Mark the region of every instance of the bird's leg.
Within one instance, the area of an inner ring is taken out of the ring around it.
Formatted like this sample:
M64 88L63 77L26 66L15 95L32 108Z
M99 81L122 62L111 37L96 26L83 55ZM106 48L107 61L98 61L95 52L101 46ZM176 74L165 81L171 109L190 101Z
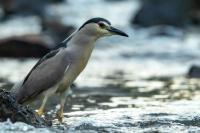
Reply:
M57 117L59 122L62 122L64 117L64 105L61 105L59 111L57 113Z
M60 122L62 122L64 117L64 113L63 115L64 111L64 107L66 99L69 94L71 94L71 88L70 87L62 94L61 95L61 99L60 108L57 113L57 117Z
M44 114L44 108L47 101L48 97L46 94L45 96L40 107L37 112L38 115L41 116Z

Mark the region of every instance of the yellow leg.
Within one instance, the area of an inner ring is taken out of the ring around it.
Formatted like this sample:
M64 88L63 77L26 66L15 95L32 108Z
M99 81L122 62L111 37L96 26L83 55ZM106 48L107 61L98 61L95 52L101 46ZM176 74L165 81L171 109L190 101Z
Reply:
M38 109L37 113L40 117L41 116L44 114L44 108L42 106Z
M43 100L42 104L38 110L37 113L40 117L41 116L44 114L44 108L48 98L48 95L46 95Z
M61 105L60 109L57 114L58 121L61 122L63 121L64 116L63 111L64 113L64 107L65 106Z
M66 99L66 98L71 92L71 88L68 88L65 92L61 94L61 101L60 106L61 104L60 109L57 113L57 117L60 123L61 122L62 122L64 117L64 113L63 115L64 111L64 107Z

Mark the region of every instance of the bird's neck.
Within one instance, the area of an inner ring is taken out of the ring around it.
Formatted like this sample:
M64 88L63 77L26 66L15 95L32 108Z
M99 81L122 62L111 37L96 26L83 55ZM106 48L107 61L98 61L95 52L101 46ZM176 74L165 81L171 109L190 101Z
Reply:
M74 34L74 35L69 44L67 48L71 51L74 56L74 57L78 58L82 58L87 61L89 59L92 52L95 46L95 44L98 38L97 37L86 34L84 34L77 32L79 33Z
M84 31L79 31L75 33L72 40L70 41L74 42L72 44L81 46L82 47L89 47L89 45L92 45L94 48L95 43L99 37L96 36L88 33L89 34L82 32Z

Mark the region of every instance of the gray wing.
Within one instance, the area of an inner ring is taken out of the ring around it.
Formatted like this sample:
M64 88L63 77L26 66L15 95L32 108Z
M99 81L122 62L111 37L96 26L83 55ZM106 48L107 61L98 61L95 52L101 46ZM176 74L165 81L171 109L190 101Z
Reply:
M26 81L32 72L32 71L36 69L37 67L38 66L43 62L48 59L49 59L57 54L60 50L61 49L57 49L55 50L54 50L48 53L37 62L36 64L27 75L24 80L22 84L23 85Z
M46 58L41 59L33 68L26 77L21 87L16 94L16 98L19 103L23 103L30 100L35 98L36 97L44 91L52 87L58 83L62 78L66 69L70 64L70 63L62 53L56 52L58 53L53 56L47 55Z
M54 50L48 53L37 62L27 75L24 79L25 80L23 80L19 82L15 83L11 90L12 93L16 94L22 86L26 81L34 69L43 62L48 59L56 55L59 51L59 49L55 49L57 50Z

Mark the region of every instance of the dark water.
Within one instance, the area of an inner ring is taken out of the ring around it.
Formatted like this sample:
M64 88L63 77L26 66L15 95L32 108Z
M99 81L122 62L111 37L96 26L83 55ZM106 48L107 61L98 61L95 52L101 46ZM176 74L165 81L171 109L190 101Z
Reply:
M200 131L200 119L199 115L200 105L199 101L200 97L200 85L198 80L189 80L181 77L161 77L138 80L133 80L131 84L125 85L124 79L118 79L117 83L122 80L121 84L112 84L102 87L79 87L73 88L73 93L67 100L65 111L65 117L63 122L61 125L55 117L56 111L55 107L58 101L58 96L53 96L47 105L48 112L44 117L53 121L53 127L50 129L40 128L42 129L37 129L22 123L11 124L10 122L5 122L0 124L1 129L0 132L9 132L13 131L24 132L36 132L40 131L45 132L117 132L167 132L196 132Z
M188 80L185 76L191 64L199 64L200 52L200 46L199 33L193 29L186 31L169 27L165 28L168 36L160 36L156 35L159 31L158 27L146 29L134 29L129 24L130 17L137 9L139 5L137 1L126 0L125 2L118 2L114 3L98 0L95 1L91 0L76 0L78 1L69 0L68 4L53 5L48 8L50 15L57 15L61 17L63 22L73 24L78 27L87 19L91 17L91 12L96 16L108 18L117 27L118 27L129 33L130 38L114 37L106 38L99 40L88 65L84 71L76 81L77 87L74 88L72 94L67 100L65 111L65 118L63 124L59 124L55 117L58 101L58 96L53 96L47 106L47 110L46 118L53 120L53 129L37 129L23 123L17 123L13 124L9 122L0 123L0 132L4 133L9 132L42 132L46 133L53 132L89 132L93 133L100 132L167 132L200 132L200 101L200 85L198 80ZM0 86L3 88L10 88L12 84L21 80L28 72L38 59L6 59L0 59ZM18 34L22 35L28 33L39 33L41 31L37 17L26 17L24 18L15 18L6 23L0 24L1 31L0 36L3 37ZM38 107L38 100L33 106ZM90 6L82 6L87 4L90 3ZM119 18L119 13L124 14ZM122 11L119 7L125 7Z

